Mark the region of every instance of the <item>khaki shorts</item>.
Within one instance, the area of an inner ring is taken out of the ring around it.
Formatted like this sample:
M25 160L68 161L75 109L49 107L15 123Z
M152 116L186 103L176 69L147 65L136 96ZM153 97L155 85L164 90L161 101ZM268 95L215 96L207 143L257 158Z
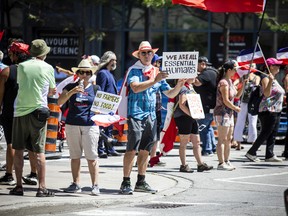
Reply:
M214 116L215 121L217 126L222 126L229 127L234 126L234 116L232 115L231 117L227 116Z
M31 151L38 153L44 153L45 151L46 136L47 128L47 121L40 121L31 113L29 114L24 116L18 117L14 117L13 121L12 136L12 147L17 150L23 150L26 148Z
M81 158L84 149L84 154L86 159L89 160L96 160L98 156L97 150L98 146L99 136L99 126L81 126L65 124L66 137L67 143L69 147L70 158L73 159L77 159Z

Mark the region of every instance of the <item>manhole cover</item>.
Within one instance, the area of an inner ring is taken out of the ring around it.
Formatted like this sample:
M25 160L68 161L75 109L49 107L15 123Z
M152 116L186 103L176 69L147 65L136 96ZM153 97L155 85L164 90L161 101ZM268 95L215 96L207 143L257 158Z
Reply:
M188 206L185 204L181 204L165 203L160 203L158 204L154 204L140 205L136 206L139 207L153 209L163 209L174 208L184 207Z

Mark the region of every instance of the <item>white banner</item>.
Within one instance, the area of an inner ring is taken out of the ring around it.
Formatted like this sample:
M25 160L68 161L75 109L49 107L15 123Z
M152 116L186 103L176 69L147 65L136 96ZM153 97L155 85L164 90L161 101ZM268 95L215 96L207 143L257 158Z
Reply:
M201 99L199 94L186 94L187 99L189 108L190 109L190 113L193 119L204 119L205 117L205 116L202 104Z
M193 78L197 76L198 60L198 58L199 52L194 51L196 52L163 52L162 63L162 71L166 71L169 75L166 79L176 79L189 78Z
M118 95L104 92L102 91L97 91L96 95L91 108L91 111L95 112L99 112L103 114L108 114L112 113L115 114L117 110L120 103L122 97Z

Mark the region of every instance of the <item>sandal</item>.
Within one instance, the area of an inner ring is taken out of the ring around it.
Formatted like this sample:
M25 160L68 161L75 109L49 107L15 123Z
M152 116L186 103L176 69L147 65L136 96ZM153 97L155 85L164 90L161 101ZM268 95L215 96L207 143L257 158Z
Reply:
M47 188L38 188L36 195L36 197L54 197L55 195L55 193L46 189Z
M237 150L241 150L245 148L242 146L241 147L237 146L236 149Z
M14 187L12 190L11 189L9 193L10 195L23 196L24 195L23 188L24 187L18 186Z

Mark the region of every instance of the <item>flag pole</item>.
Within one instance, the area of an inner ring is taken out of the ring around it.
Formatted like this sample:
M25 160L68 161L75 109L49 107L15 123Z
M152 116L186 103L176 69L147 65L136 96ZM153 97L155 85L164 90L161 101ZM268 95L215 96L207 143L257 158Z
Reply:
M259 43L260 33L262 26L264 18L265 13L266 11L266 7L267 3L265 3L269 0L263 0L264 2L263 12L261 18L259 26L257 33L256 43L255 44L254 49L251 60L249 65L248 74L247 72L247 77L248 78L244 77L244 80L249 78L249 74L250 74L253 62L254 57L257 47L257 46ZM245 91L246 87L248 84L248 82L246 82L242 88L244 88L243 92L244 91ZM245 93L242 93L241 97L241 101L243 100L244 94ZM263 55L265 63L267 65L265 57ZM262 54L262 51L260 47L260 44L259 47L261 51Z
M265 2L269 0L263 0L264 2L264 7L260 22L260 23L257 33L256 43L255 44L254 49L251 60L249 67L248 74L250 73L254 57L257 47L257 46L259 43L260 33L262 26L264 18L264 17L266 10L266 5L268 4ZM266 59L264 58L265 63L266 63ZM260 44L259 47L261 51L262 52L261 48L260 48Z
M270 68L269 68L267 63L266 60L265 56L264 55L261 47L259 43L258 44L259 48L264 60L265 65L270 75L270 72L271 74Z

